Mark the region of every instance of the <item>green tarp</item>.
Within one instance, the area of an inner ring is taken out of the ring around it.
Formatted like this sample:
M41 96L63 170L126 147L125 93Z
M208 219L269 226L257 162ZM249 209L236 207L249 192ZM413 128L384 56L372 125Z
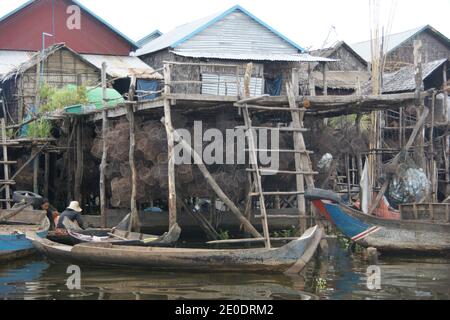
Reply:
M102 100L103 98L103 89L100 87L93 89L88 87L87 90L87 95L89 102L89 104L95 105L97 109L99 109L103 108ZM107 91L108 106L110 107L114 107L120 104L125 102L124 98L121 96L119 92L114 89L108 88Z
M103 89L100 87L95 88L93 87L86 87L86 93L88 101L87 105L80 105L68 106L64 109L67 113L76 114L83 114L94 110L103 108ZM108 107L114 107L125 102L125 100L117 90L111 88L107 88L106 94L108 101ZM77 87L74 85L70 85L66 87L73 90L77 90Z

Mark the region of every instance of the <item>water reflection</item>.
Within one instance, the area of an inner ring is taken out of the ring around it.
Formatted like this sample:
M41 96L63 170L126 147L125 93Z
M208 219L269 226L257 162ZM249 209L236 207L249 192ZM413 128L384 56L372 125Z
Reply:
M233 273L212 274L198 273L150 272L130 269L89 267L82 267L82 290L69 291L65 285L67 278L67 264L38 261L24 261L0 267L0 299L27 299L132 300L154 299L158 300L175 299L259 299L263 300L284 299L295 300L324 299L450 299L450 259L445 259L384 257L379 261L382 272L382 289L378 291L368 291L366 284L366 272L368 264L360 255L352 256L333 242L330 246L330 256L318 258L307 267L300 276L290 277L284 275Z

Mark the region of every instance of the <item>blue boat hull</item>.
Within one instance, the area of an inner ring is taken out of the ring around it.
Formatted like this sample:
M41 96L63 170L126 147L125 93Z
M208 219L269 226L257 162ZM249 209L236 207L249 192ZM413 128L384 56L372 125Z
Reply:
M28 240L24 234L0 234L0 261L10 260L24 257L34 253L34 248L32 242ZM36 233L40 238L46 238L48 234L47 230Z
M421 253L433 253L450 252L450 224L431 221L413 220L396 220L384 219L362 213L361 211L354 209L341 202L338 203L331 198L329 192L313 190L306 196L308 200L312 201L315 207L319 210L320 214L328 220L347 237L353 241L365 247L373 247L385 252L404 252L411 251Z

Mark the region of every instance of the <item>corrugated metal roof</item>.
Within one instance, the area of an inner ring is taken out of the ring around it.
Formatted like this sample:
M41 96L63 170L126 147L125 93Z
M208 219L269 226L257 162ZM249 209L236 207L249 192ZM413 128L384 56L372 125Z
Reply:
M141 48L147 44L163 35L162 31L156 30L154 31L148 35L137 41L136 44Z
M94 55L88 54L82 54L81 56L89 62L98 68L101 69L103 61L107 63L107 72L111 77L118 78L124 78L133 75L137 76L137 78L154 79L163 79L162 75L154 71L154 69L149 66L137 57L125 56Z
M0 50L0 78L13 70L17 69L21 65L30 59L34 54L34 52L16 51Z
M327 84L328 88L337 89L356 89L358 81L361 86L365 84L370 78L370 74L368 72L360 71L327 71ZM314 72L313 76L315 80L315 85L320 88L324 87L323 86L323 72Z
M215 52L197 52L199 51L191 52L187 51L179 52L171 51L180 56L198 58L223 59L232 60L255 61L276 61L299 62L334 62L339 60L312 56L308 54L288 54L254 53L245 53L241 54L237 53L231 53L225 52L221 53Z
M315 50L308 52L312 55L316 55L318 56L330 58L342 47L351 53L360 61L367 66L367 61L361 56L350 46L345 42L343 41L337 41L332 47Z
M47 48L43 55L39 52L10 51L0 50L0 79L5 80L23 72L36 65L40 61L47 58L50 55L59 50L64 49L68 50L81 59L95 68L101 69L103 61L108 64L107 74L114 78L124 78L134 75L139 78L152 79L163 79L162 75L156 72L149 66L137 57L125 56L94 55L84 54L79 54L63 44L56 44Z
M383 93L388 93L409 91L413 91L416 89L415 76L415 70L414 66L407 66L392 74L387 74L384 78L383 89ZM432 62L423 64L423 80L425 80L437 69L448 60L446 59L442 59Z
M393 93L413 91L416 89L415 76L415 69L413 65L405 67L394 73L389 74L385 74L383 78L383 93ZM442 59L431 62L423 64L423 69L422 69L424 81L437 69L443 65L448 59ZM363 91L367 93L371 91L371 83L369 82L364 85Z
M399 46L404 42L423 30L429 26L421 26L421 27L395 34L389 35L385 37L386 52L390 52ZM363 42L357 43L350 45L353 49L355 51L368 62L372 61L371 45L371 41L365 41Z
M158 51L167 48L175 48L179 45L190 39L210 26L221 20L230 14L236 11L241 11L255 21L272 32L298 50L302 52L305 50L297 44L280 33L262 21L240 6L236 5L228 10L220 12L210 16L180 26L149 43L142 48L136 51L136 55L140 56Z

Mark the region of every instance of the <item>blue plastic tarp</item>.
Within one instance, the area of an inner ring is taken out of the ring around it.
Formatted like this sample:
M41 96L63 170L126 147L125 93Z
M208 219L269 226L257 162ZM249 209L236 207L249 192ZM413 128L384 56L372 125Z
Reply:
M137 91L156 92L158 89L158 81L152 80L146 80L138 79L137 82ZM156 98L158 94L154 93L151 93L151 94L139 92L138 95L138 100L141 101L152 100Z

